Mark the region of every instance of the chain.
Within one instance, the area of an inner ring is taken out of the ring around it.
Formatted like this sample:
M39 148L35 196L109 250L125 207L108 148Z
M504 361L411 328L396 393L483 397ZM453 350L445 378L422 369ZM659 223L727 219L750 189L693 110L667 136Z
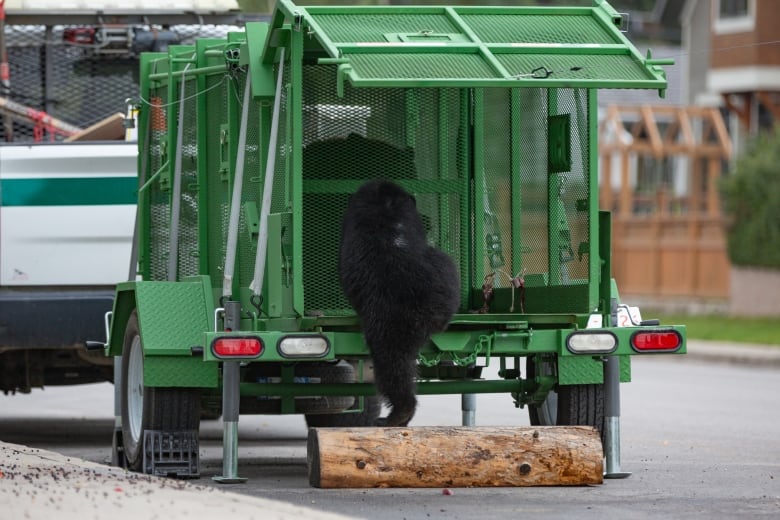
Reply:
M441 360L442 352L438 352L437 354L429 358L422 353L418 353L418 360L420 364L426 367L430 367L438 365Z
M474 364L479 356L483 354L489 358L491 350L492 342L490 336L485 335L481 335L472 352L462 357L453 352L449 353L452 360L455 364L462 367L466 367ZM431 367L439 364L444 353L440 351L434 355L429 357L421 353L417 356L420 364L426 367Z

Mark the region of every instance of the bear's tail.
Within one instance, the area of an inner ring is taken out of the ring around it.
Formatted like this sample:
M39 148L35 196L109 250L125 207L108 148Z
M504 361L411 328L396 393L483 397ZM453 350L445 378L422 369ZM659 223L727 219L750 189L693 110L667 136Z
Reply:
M377 426L407 426L414 415L417 403L415 393L417 372L416 355L406 355L395 349L395 355L387 356L374 356L374 378L377 389L391 407L391 411L387 418L380 418L377 422ZM388 349L382 349L386 353L393 352L392 346ZM380 349L372 349L376 352Z

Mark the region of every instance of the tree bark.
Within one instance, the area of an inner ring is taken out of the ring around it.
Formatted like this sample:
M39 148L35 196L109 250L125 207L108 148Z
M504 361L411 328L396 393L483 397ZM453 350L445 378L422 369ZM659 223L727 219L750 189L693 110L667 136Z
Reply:
M310 485L322 488L425 487L483 487L573 485L598 484L603 483L603 454L599 433L595 428L584 426L555 426L551 427L428 427L406 428L311 428L308 437L308 468Z

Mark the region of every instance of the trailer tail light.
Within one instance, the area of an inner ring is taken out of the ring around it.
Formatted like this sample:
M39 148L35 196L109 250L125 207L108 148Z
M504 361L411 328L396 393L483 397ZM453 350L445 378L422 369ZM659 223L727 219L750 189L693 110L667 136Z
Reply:
M618 342L616 336L612 333L608 331L598 330L582 330L584 331L574 332L567 337L566 344L569 351L575 354L608 354L616 350Z
M284 336L278 343L277 348L280 355L287 358L316 357L324 357L329 351L330 346L328 340L323 336L308 335L304 336Z
M680 349L683 341L680 333L675 330L654 330L652 331L637 331L631 337L630 342L633 349L638 352L673 352Z
M256 358L263 352L264 346L260 338L254 337L235 337L226 336L216 338L212 343L212 352L218 358Z

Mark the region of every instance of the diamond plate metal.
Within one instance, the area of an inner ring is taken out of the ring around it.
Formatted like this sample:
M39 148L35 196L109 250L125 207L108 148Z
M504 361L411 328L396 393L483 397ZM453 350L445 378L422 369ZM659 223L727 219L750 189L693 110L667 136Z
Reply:
M201 357L163 356L146 356L144 360L144 385L152 387L179 387L202 388L217 388L219 383L218 372L218 364L204 362Z
M599 384L603 383L603 365L602 361L589 356L558 356L558 363L559 384L565 385L584 384ZM631 378L631 363L630 356L619 356L620 364L620 382L630 382Z
M203 333L210 329L209 316L212 309L207 309L204 287L200 282L138 282L136 286L136 303L142 340L146 356L165 355L190 355L190 348L201 343Z
M601 361L597 361L589 356L558 356L558 363L559 384L565 385L582 384L599 384L603 383L603 365Z

